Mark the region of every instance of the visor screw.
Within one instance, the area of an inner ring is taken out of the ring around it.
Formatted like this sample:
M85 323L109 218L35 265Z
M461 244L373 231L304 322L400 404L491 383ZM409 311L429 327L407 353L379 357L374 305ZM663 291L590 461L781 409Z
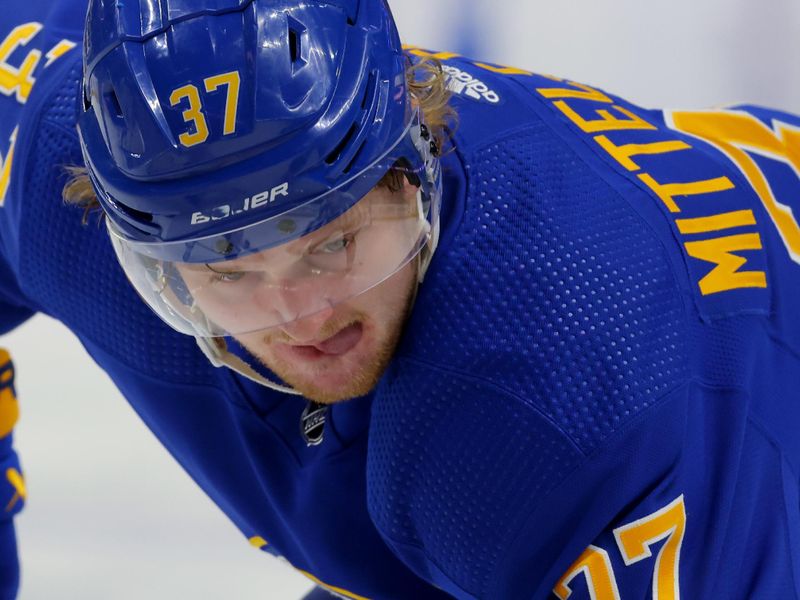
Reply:
M427 140L425 141L430 140L430 133L428 127L424 124L420 124L420 135L422 139Z
M288 234L293 233L296 229L296 222L291 219L283 219L278 224L278 229L281 233Z
M430 150L432 155L434 156L438 156L439 154L439 148L435 141L431 141L430 144Z

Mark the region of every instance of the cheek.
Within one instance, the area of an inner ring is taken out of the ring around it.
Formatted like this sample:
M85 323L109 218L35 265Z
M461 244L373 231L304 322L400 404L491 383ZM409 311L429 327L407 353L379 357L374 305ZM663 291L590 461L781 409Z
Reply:
M273 357L273 349L277 344L286 340L281 336L280 329L274 328L269 330L264 330L235 336L236 340L253 355L263 362L270 362Z
M366 305L365 311L383 324L393 322L405 316L416 284L416 261L414 261L387 280L363 295L358 299Z

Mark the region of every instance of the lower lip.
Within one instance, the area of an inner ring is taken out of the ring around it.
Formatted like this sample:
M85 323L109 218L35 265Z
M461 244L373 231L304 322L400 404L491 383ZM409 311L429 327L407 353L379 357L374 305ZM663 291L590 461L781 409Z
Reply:
M285 345L288 351L295 357L302 360L316 360L328 357L337 357L345 355L358 345L363 337L363 326L359 323L345 328L333 336L325 340L325 346L332 347L326 351L314 346L309 346Z

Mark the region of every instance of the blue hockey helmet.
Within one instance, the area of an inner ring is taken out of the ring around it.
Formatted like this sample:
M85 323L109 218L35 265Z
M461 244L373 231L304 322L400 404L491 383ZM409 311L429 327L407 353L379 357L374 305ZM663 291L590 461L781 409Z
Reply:
M126 274L148 304L175 329L203 337L244 333L287 323L348 299L380 283L414 258L432 237L440 198L440 165L406 86L404 57L392 16L384 0L124 0L90 0L84 44L83 112L78 123L86 167L105 213L112 242ZM402 173L403 185L376 193L376 186L390 170Z

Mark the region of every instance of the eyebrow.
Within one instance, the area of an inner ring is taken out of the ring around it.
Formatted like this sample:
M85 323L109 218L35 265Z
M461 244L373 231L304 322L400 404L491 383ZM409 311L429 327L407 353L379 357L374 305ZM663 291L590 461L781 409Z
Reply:
M204 263L205 268L213 273L217 273L221 274L237 272L237 268L229 271L220 271L213 268L211 266L209 263Z
M367 222L372 222L368 217L372 214L370 210L354 210L355 206L347 211L328 224L297 239L287 243L286 248L299 247L301 253L317 244L322 243L332 235L339 232ZM234 260L211 263L202 263L202 266L212 273L223 274L246 271L249 266L246 262L249 257L244 257ZM326 229L331 229L326 234L321 233ZM262 252L256 252L253 256L257 256ZM202 267L196 270L202 272Z
M370 213L368 210L353 210L354 206L350 209L329 223L316 230L288 243L287 248L293 249L297 248L300 254L317 245L323 243L333 235L342 232L347 232L355 227L371 221L368 217Z

